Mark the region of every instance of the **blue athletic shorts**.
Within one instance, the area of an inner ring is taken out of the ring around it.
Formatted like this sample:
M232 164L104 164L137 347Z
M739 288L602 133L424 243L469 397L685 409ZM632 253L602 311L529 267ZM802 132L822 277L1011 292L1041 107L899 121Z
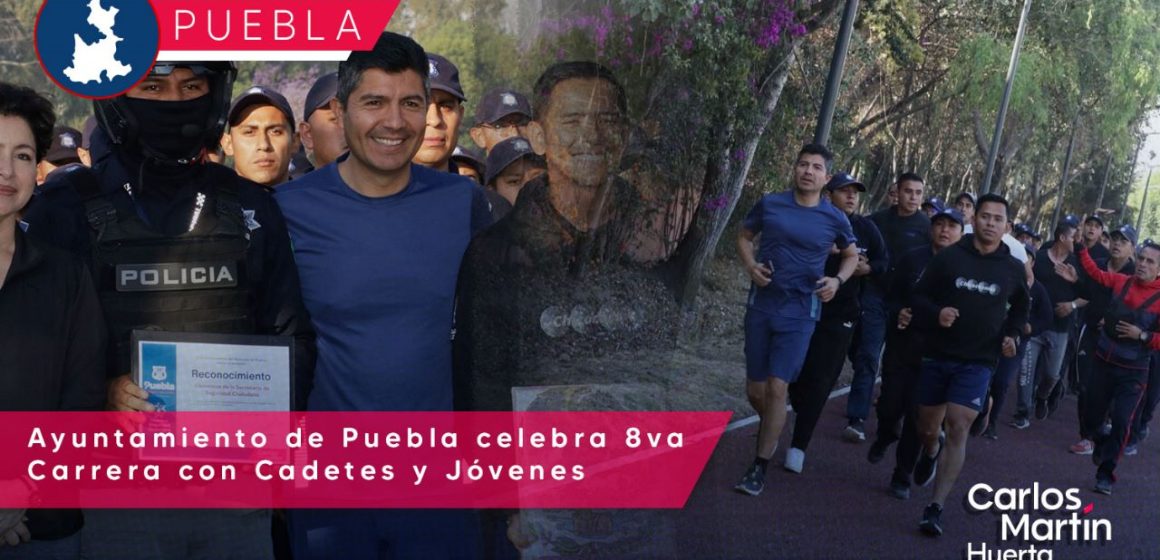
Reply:
M811 337L816 326L816 321L812 319L792 319L774 316L750 307L745 314L745 349L747 376L749 380L759 382L775 377L790 383L794 382L799 376L806 357Z
M984 365L926 359L924 357L918 382L917 393L918 405L935 406L947 403L953 403L979 411L984 406L991 380L993 369Z

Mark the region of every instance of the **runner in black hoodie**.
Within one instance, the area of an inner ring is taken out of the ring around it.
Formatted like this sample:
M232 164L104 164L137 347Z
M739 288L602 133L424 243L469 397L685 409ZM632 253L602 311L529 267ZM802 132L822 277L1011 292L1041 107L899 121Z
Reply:
M930 535L940 535L942 506L962 467L969 428L983 406L993 370L1001 353L1009 357L1015 354L1018 339L1028 318L1029 300L1023 266L1013 257L1001 239L1006 227L1008 204L1000 195L988 194L979 198L974 221L974 233L935 255L915 288L912 300L914 326L927 331L918 390L918 432L924 448L914 472L915 483L926 485L938 475L931 504L925 509L920 529ZM947 430L944 453L940 433L945 420Z

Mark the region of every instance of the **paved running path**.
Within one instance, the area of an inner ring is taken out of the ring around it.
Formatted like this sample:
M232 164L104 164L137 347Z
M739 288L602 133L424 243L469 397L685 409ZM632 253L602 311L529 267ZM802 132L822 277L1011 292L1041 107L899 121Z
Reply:
M1071 455L1066 448L1076 440L1075 397L1065 398L1056 414L1022 432L1006 426L1011 410L1002 413L998 440L970 438L966 464L943 513L944 536L934 539L918 533L917 524L930 496L930 488L912 488L911 500L901 501L886 493L893 464L893 446L881 463L872 466L864 459L869 443L853 444L840 440L846 396L831 398L808 449L803 474L793 474L781 468L788 430L771 465L764 494L750 498L731 490L753 458L756 424L725 432L684 510L677 515L679 558L827 559L965 559L968 542L1003 549L1028 548L1015 542L999 543L999 516L989 513L969 513L965 502L968 487L980 481L995 487L1030 488L1035 481L1042 487L1077 488L1083 504L1095 504L1091 517L1112 521L1112 542L1087 546L1068 542L1048 544L1055 560L1134 559L1160 559L1160 436L1155 435L1141 445L1139 455L1123 459L1112 497L1092 493L1095 469L1088 456ZM999 556L982 558L978 560L998 560Z

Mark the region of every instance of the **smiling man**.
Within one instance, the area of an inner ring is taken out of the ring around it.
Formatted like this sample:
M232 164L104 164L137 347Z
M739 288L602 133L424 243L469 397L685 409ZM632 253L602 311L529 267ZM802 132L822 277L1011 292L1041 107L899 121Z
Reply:
M294 114L285 97L277 91L261 86L255 86L248 89L234 100L228 115L229 130L222 138L221 144L225 155L233 158L234 169L241 176L267 187L275 187L289 180L291 158L298 149L298 137L294 128Z
M423 145L428 112L428 58L411 38L384 32L371 52L356 52L340 66L336 107L350 151L336 161L278 190L276 196L286 216L303 285L303 297L321 339L317 373L307 410L340 411L442 411L452 409L451 338L456 285L461 260L473 236L491 223L483 191L466 177L434 171L411 162ZM474 557L473 513L452 511L401 511L297 510L290 519L295 558L375 558L384 549L399 557L433 558Z

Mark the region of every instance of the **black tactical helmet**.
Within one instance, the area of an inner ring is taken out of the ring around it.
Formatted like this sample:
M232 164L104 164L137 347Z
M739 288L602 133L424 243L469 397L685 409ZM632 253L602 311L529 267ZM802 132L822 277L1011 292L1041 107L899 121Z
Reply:
M165 163L187 164L196 160L203 148L217 145L224 131L234 82L236 78L237 68L233 62L219 61L183 62L156 62L149 75L168 75L178 68L186 68L208 79L212 106L205 123L190 123L190 136L199 136L202 141L188 153L175 158L172 154L162 154L150 146L139 144L140 126L149 124L139 122L126 105L123 95L111 98L94 100L94 112L99 125L112 144L140 151L146 158Z

